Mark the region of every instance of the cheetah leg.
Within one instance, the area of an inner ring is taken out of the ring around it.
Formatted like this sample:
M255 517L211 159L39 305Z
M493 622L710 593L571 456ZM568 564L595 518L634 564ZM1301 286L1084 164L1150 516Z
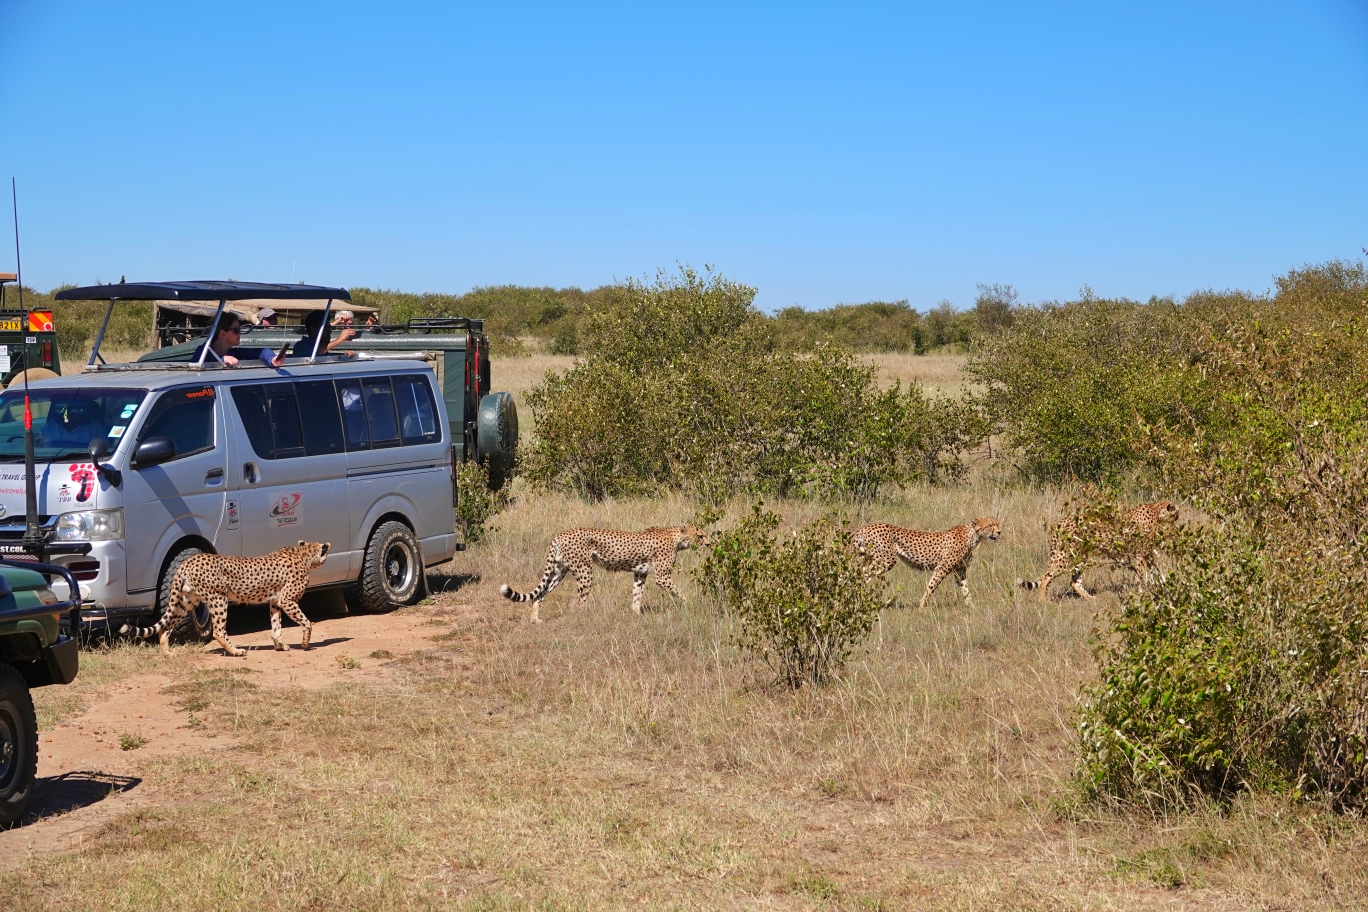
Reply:
M588 594L592 584L593 574L592 567L586 563L585 566L574 569L577 585L577 593L580 607L587 605Z
M1091 600L1096 597L1086 589L1082 582L1082 568L1074 570L1072 581L1072 586L1073 590L1086 600Z
M897 563L898 555L894 552L877 550L870 556L869 565L869 572L872 577L883 577Z
M972 605L972 599L969 588L967 584L967 567L957 567L954 571L957 577L960 590L966 602Z
M631 607L634 613L640 616L641 612L641 603L643 595L645 582L647 577L647 569L638 567L633 569L633 579Z
M219 594L205 600L209 607L213 634L214 638L229 656L243 656L247 651L231 644L226 633L226 619L228 604L227 599Z
M159 638L160 651L165 655L170 655L169 643L171 634L178 626L186 614L198 601L198 596L191 592L175 592L170 599L170 603L160 622L163 626Z
M937 567L928 581L926 590L922 598L919 603L918 610L924 609L927 602L939 584L948 572L945 568Z
M684 598L682 594L677 588L673 580L671 567L663 570L657 569L656 578L656 584L682 601Z
M269 601L269 606L271 618L271 635L275 650L280 651L286 651L287 647L282 643L281 607L274 601Z
M556 562L544 589L538 597L534 599L530 619L530 623L543 623L538 613L543 600L564 578L566 571L565 563Z
M309 649L312 628L312 624L303 613L296 600L282 597L280 601L280 609L302 628L301 649L305 650ZM282 649L288 648L281 646Z

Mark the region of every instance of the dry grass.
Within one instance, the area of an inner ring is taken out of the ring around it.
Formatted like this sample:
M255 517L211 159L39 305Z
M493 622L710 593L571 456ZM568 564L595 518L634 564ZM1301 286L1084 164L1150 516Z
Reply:
M882 387L891 386L895 380L901 381L904 386L918 382L929 392L956 394L969 386L963 370L967 357L961 354L937 352L925 355L917 355L906 353L879 353L862 355L863 360L877 368L877 380Z
M89 837L79 854L35 860L0 883L0 906L13 909L567 909L632 908L916 909L1347 908L1360 901L1365 884L1365 825L1252 802L1158 821L1108 816L1082 821L1056 812L1071 799L1071 713L1076 687L1090 675L1090 608L1071 596L1043 605L1011 584L1039 571L1046 553L1041 519L1059 508L1057 497L982 483L954 489L917 489L862 516L935 529L987 512L1003 521L1004 538L981 547L971 572L972 607L947 584L922 614L906 607L888 612L838 685L792 693L773 689L762 671L732 648L728 620L715 614L690 577L699 557L681 554L682 605L651 585L643 617L628 611L629 576L599 574L587 606L578 608L568 583L546 601L542 626L526 624L526 609L496 595L504 580L526 590L537 580L550 534L577 523L629 527L685 521L694 507L683 499L595 504L521 494L491 541L459 556L434 583L444 588L427 608L436 635L384 685L349 682L324 691L231 688L217 675L174 656L156 667L205 708L199 714L237 749L172 761L137 758L148 784L176 800L162 810L131 813ZM156 663L155 648L138 646L91 656L98 675L126 674L133 659ZM899 567L891 578L914 605L926 577ZM787 503L780 508L793 524L820 513L819 505ZM1091 576L1104 611L1116 604L1104 571Z
M1342 909L1364 905L1368 825L1270 801L1246 801L1157 820L1072 808L1072 711L1077 687L1091 675L1092 608L1069 595L1044 605L1012 583L1038 574L1046 557L1043 520L1055 518L1063 497L982 480L955 489L921 488L850 518L935 529L988 513L1000 519L1005 535L981 546L970 574L972 606L945 584L925 610L889 610L839 682L824 689L783 692L732 646L730 621L716 614L691 577L699 557L680 555L681 605L652 585L641 618L628 611L630 577L600 573L585 608L575 605L573 583L563 584L543 606L544 625L527 624L527 609L497 596L502 581L526 591L538 579L550 535L577 524L628 528L687 521L696 508L684 498L593 504L523 490L492 536L435 574L430 618L435 634L383 684L348 682L323 691L245 687L188 647L163 660L153 646L121 647L85 655L77 688L40 690L40 710L49 722L113 680L154 669L235 749L170 761L137 757L141 776L169 805L127 814L87 838L80 853L36 859L0 881L0 906L12 909L601 909L1082 909L1187 908ZM950 390L961 383L957 358L873 357L882 374ZM550 368L563 369L572 359L537 355L496 362L494 384L520 397ZM898 567L890 575L905 607L919 598L926 575ZM1126 577L1097 570L1087 578L1109 612ZM782 503L787 523L798 524L828 508L812 503Z

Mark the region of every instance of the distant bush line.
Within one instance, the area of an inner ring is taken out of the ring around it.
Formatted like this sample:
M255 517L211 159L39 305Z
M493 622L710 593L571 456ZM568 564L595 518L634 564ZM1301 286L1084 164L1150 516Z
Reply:
M526 340L537 340L541 348L555 354L581 354L586 321L592 313L606 306L619 286L608 285L586 291L576 287L560 288L505 285L480 287L463 294L420 293L364 288L350 289L354 303L380 308L382 322L403 323L414 318L449 315L484 319L496 354L514 355L526 353ZM794 306L761 318L772 325L773 345L788 351L811 350L818 342L832 343L853 351L922 353L947 346L964 348L978 336L985 324L980 308L961 312L945 301L923 315L905 301L837 305L829 309L810 311ZM60 287L47 293L24 288L26 306L54 310L61 353L68 360L87 356L106 309L98 302L53 302L52 296ZM128 304L115 309L104 345L122 349L147 349L153 345L151 304ZM12 287L7 294L7 306L17 306L18 294Z

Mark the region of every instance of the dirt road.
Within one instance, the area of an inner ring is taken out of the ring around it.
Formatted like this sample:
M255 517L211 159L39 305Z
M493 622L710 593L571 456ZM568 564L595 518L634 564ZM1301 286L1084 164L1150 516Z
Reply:
M38 779L28 825L0 833L0 872L19 866L28 854L65 851L78 847L83 837L124 812L176 801L175 795L159 795L136 775L137 765L150 760L235 752L235 741L213 733L167 689L174 683L165 673L136 674L105 688L83 711L40 733ZM299 649L299 628L287 625L283 639L291 648L282 654L272 647L268 614L263 606L236 606L231 613L230 639L249 652L244 658L231 659L211 641L195 661L204 670L232 669L249 673L255 686L269 688L325 688L341 679L378 681L391 675L387 664L427 643L432 614L427 612L374 615L334 615L317 618L309 651ZM447 617L467 606L443 606L435 609Z

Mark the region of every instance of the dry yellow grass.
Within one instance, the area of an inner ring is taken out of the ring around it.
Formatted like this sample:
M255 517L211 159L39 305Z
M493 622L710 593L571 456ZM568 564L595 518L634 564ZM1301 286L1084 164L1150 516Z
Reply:
M39 691L40 713L50 722L110 681L153 668L194 699L205 724L236 749L141 764L146 785L167 798L159 809L133 812L90 834L79 853L33 859L0 881L0 906L9 909L601 909L1343 909L1365 905L1367 825L1268 801L1245 801L1157 820L1092 811L1072 816L1072 712L1078 687L1094 673L1088 646L1094 608L1069 595L1044 604L1012 583L1039 574L1045 559L1044 521L1058 517L1063 496L980 479L956 488L918 488L850 517L936 530L987 513L1003 522L1003 538L981 545L970 573L971 606L947 583L921 613L907 606L887 612L836 685L792 693L772 688L764 669L735 651L729 619L716 613L692 577L699 556L680 555L681 604L650 583L643 617L628 610L630 576L599 572L586 607L576 606L572 580L546 600L543 625L527 624L527 608L497 596L500 582L526 591L539 578L549 537L575 524L631 528L688 521L696 506L682 498L592 504L515 487L517 498L489 540L440 569L432 603L405 611L427 614L434 634L385 681L315 690L251 688L221 659L198 663L187 646L165 661L144 645L86 654L77 688ZM962 387L961 358L877 356L880 374L950 390ZM496 361L493 385L521 397L549 368L564 369L572 359L538 355ZM915 605L927 576L899 566L889 576L904 605ZM1087 578L1109 612L1127 575L1094 570ZM840 506L791 501L777 505L791 526Z
M1004 537L981 546L970 574L974 605L945 585L922 613L906 607L889 611L836 685L792 693L772 688L764 671L734 650L728 619L715 614L692 578L698 555L681 554L682 605L650 584L643 617L628 610L630 576L600 572L584 609L566 583L543 606L544 625L528 625L525 609L496 595L502 581L526 590L539 578L547 541L555 531L580 523L626 528L686 521L695 508L683 498L594 504L522 491L492 538L444 567L432 605L406 610L430 615L434 636L387 682L311 691L247 687L211 664L207 673L143 646L90 656L94 678L127 673L141 655L204 705L198 715L235 750L143 764L141 774L170 804L127 815L89 837L80 853L34 859L0 882L0 906L11 909L693 909L918 909L1349 908L1365 888L1365 825L1250 803L1166 819L1062 818L1053 808L1070 800L1072 709L1078 685L1090 676L1091 607L1070 596L1043 605L1012 582L1039 572L1046 554L1042 520L1060 507L1053 495L979 482L954 489L917 488L856 518L938 529L986 512L1002 520ZM914 605L926 576L899 566L890 577ZM790 525L819 514L822 504L779 503ZM1104 612L1116 604L1108 572L1096 572Z
M921 384L928 392L949 393L958 393L969 385L963 369L967 356L951 353L935 353L924 355L917 355L906 353L875 353L863 355L863 360L877 369L876 380L884 387L891 386L895 380L901 381L904 387L914 383Z

